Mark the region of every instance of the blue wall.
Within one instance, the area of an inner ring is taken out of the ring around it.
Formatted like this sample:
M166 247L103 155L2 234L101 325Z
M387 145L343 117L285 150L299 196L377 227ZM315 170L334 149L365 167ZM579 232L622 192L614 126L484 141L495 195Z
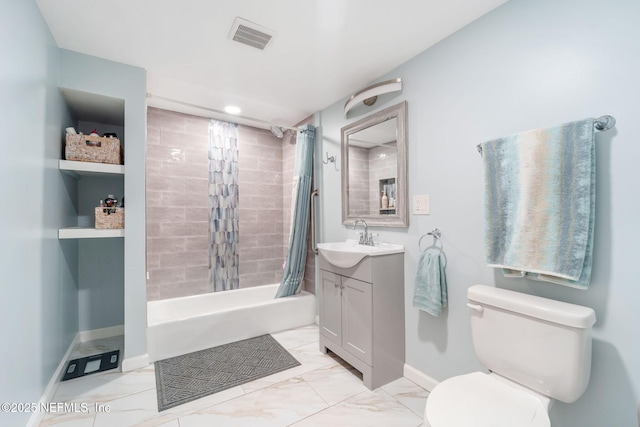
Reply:
M583 397L571 405L556 403L551 412L553 427L598 426L636 426L636 406L640 396L640 311L635 307L640 298L636 267L640 237L640 198L638 194L640 146L638 142L638 101L640 94L640 5L638 1L512 0L378 80L401 77L404 83L403 95L394 101L407 100L409 115L409 195L430 194L431 216L411 216L408 230L380 229L381 240L405 245L406 363L437 380L483 368L476 359L471 341L468 310L465 305L467 288L479 282L593 307L598 319L594 331L593 364L590 385ZM603 114L615 115L618 123L615 129L597 134L597 198L594 267L590 290L581 291L550 284L504 278L485 266L483 248L483 176L481 159L474 147L480 142L529 129L543 127ZM436 226L442 230L444 249L448 258L449 309L438 319L411 307L419 238ZM334 201L340 190L340 176L331 166L321 165L321 241L341 240L353 234L341 225L340 204ZM342 110L344 99L319 113L324 145L320 151L339 156L340 128L354 120L345 120Z
M42 396L57 367L78 331L120 325L126 317L123 369L146 365L146 327L144 166L146 126L146 72L141 69L58 49L34 1L10 0L0 3L0 50L3 56L0 71L0 126L5 136L0 164L0 177L4 207L0 224L3 238L0 260L2 272L0 323L5 350L0 357L0 365L5 368L0 385L1 402L37 402ZM101 243L92 241L57 240L58 228L78 225L78 181L58 171L58 161L61 157L64 127L74 124L58 87L119 98L125 101L126 146L124 152L128 162L124 192L127 196L127 227L125 238L108 241L110 258L91 259L88 253L101 253L87 248ZM100 280L79 284L79 277L106 277L111 269L125 273L116 285ZM2 414L0 420L1 425L25 425L30 414ZM90 269L92 265L103 270Z
M105 267L99 250L94 250L97 246L96 242L81 242L81 279L91 276L90 272L94 272L104 278L103 272L110 267L120 272L124 266L124 284L109 284L99 280L91 284L81 282L81 302L93 306L100 298L105 286L110 286L115 293L109 291L110 298L104 302L113 306L102 311L105 317L81 315L82 327L105 327L121 323L123 313L125 324L125 342L123 370L128 370L146 365L146 287L145 254L145 172L146 128L146 70L139 68L67 50L60 49L60 72L58 81L59 87L124 100L124 148L125 168L124 191L126 201L125 242L111 241L105 244L114 253L120 254L109 259L109 267ZM80 309L84 313L93 308L82 305ZM122 253L120 247L124 247L124 265L122 265Z
M2 332L3 350L0 355L0 366L4 367L0 384L0 402L37 402L78 330L77 245L73 242L57 240L57 228L75 225L76 217L74 212L76 181L58 172L57 163L61 153L63 130L71 121L57 86L59 51L34 1L6 0L0 3L0 50L2 57L0 68L0 128L3 134L2 153L0 157L0 181L2 185L2 208L0 263L2 273L1 286L0 327ZM24 426L30 414L11 414L1 413L0 424Z

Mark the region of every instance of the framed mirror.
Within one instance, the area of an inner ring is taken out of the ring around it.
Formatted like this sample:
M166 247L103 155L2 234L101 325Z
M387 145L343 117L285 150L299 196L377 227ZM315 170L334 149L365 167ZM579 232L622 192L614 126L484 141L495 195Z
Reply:
M380 111L342 128L341 133L342 177L342 220L345 225L353 224L356 219L363 218L369 226L408 227L406 151L407 141L406 135L407 101Z

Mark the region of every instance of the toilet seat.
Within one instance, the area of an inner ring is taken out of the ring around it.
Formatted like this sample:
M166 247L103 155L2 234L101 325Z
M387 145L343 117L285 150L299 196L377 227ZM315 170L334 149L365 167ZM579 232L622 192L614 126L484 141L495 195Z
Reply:
M536 398L533 394L500 381L487 374L479 372L453 377L442 382L435 387L428 397L426 407L424 420L427 426L436 427L550 427L550 422L547 411L540 399Z

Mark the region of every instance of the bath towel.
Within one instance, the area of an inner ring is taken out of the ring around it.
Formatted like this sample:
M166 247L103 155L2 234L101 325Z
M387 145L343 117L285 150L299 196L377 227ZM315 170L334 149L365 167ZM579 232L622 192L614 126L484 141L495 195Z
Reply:
M534 130L483 143L482 148L485 184L485 255L488 266L499 268L509 277L528 277L583 289L588 287L591 274L595 205L595 158L594 119L590 118L547 129Z
M447 306L447 286L443 260L440 253L426 251L421 253L417 265L413 302L413 306L425 311L435 316L439 316L443 308Z

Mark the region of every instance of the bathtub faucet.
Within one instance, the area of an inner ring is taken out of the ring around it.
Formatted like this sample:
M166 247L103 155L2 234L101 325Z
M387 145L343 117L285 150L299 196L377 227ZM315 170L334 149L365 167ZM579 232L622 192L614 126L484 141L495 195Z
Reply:
M358 218L360 219L356 219L354 223L353 228L355 231L357 224L362 224L364 227L364 232L361 232L360 235L359 244L363 245L374 246L373 237L369 232L368 234L368 227L366 222L364 219Z

